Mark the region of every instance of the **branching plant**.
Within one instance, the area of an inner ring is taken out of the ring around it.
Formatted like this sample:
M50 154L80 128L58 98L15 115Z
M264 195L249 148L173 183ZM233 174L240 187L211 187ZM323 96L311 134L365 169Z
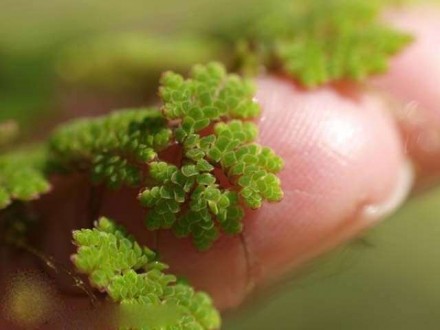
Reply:
M64 170L89 170L94 181L107 183L110 187L117 188L124 184L141 187L139 198L141 204L149 209L145 223L150 230L172 228L177 236L192 236L195 246L201 250L209 248L219 235L219 228L229 234L239 233L242 229L241 221L244 215L244 207L259 208L264 200L275 202L282 199L281 183L276 175L282 168L284 162L270 149L255 143L258 131L256 125L249 121L259 115L260 108L253 99L254 89L250 82L235 75L228 75L223 66L217 63L212 63L205 66L200 65L193 68L189 80L171 72L164 74L161 83L160 93L163 103L160 109L130 110L115 113L103 118L80 120L62 127L51 138L48 152L52 166ZM179 156L174 163L163 161L160 156L171 148ZM226 183L219 180L224 177Z
M209 297L204 293L196 292L186 284L177 282L176 276L163 273L167 266L157 260L154 252L145 247L140 246L120 228L107 218L101 218L95 224L95 228L79 230L73 232L74 243L77 247L77 253L72 256L72 260L78 270L88 275L92 286L103 292L107 293L112 301L124 305L133 305L140 310L154 306L164 307L177 312L178 316L177 321L153 329L189 329L200 330L217 329L220 325L220 316L213 306Z
M278 10L255 23L249 31L247 37L239 39L237 48L243 66L248 71L255 71L262 66L287 74L304 86L310 88L331 82L345 80L360 81L373 74L383 73L388 69L388 59L410 43L412 39L410 35L392 28L381 21L380 15L385 3L381 1L349 0L316 0L305 3L300 2L290 3L286 10Z

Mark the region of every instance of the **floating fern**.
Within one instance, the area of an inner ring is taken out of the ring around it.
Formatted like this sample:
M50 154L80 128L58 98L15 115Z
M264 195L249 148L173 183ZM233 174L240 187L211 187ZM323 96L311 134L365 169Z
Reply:
M36 149L11 152L4 155L0 155L0 210L8 206L13 200L24 201L28 201L36 199L41 195L49 191L50 185L47 179L44 171L46 155L44 149Z
M180 124L175 130L175 138L182 145L183 153L181 168L157 162L152 168L151 175L160 184L150 189L146 189L140 196L141 202L152 209L147 218L147 226L152 229L172 227L177 236L185 236L192 234L196 246L201 249L207 249L218 236L217 220L221 228L228 233L237 233L241 231L241 222L244 212L240 201L252 208L259 208L264 198L270 201L279 201L282 196L279 180L272 174L278 172L282 166L282 160L267 149L253 143L257 135L257 127L251 122L244 123L237 119L248 119L256 117L260 111L258 104L253 101L254 90L251 84L235 75L227 75L223 67L217 63L206 66L196 66L192 71L190 79L185 80L179 75L170 72L164 75L160 92L164 103L162 111L169 120L179 120ZM231 189L224 188L214 173L215 168L221 170L233 185ZM213 133L200 133L214 123ZM266 167L266 163L276 163L275 167Z
M118 187L123 184L141 187L139 197L141 204L148 208L146 224L149 229L170 228L179 236L192 236L195 245L200 249L208 249L219 235L219 228L229 234L239 233L242 229L243 207L259 208L264 200L275 202L282 198L280 182L276 175L282 168L283 162L272 150L255 143L258 133L256 125L246 120L252 119L259 115L261 109L253 99L254 85L236 75L227 74L223 66L217 63L212 63L205 66L199 65L193 68L189 79L185 79L177 73L167 72L161 80L160 95L163 101L160 111L154 108L116 112L103 118L79 120L57 129L50 142L50 153L53 166L65 170L89 170L94 180L106 182L110 187ZM177 145L181 156L175 164L166 162L159 156ZM221 182L223 176L228 182Z
M88 275L91 285L106 293L113 302L124 305L144 306L148 308L153 306L168 307L177 310L179 316L177 320L160 328L172 330L201 330L218 329L220 325L220 315L213 306L211 300L205 293L197 292L186 284L178 283L175 276L163 273L167 266L156 260L156 254L146 247L142 247L137 243L120 228L107 218L101 218L95 224L95 228L79 230L73 233L74 243L77 247L77 253L71 257L78 271ZM157 328L142 327L153 330Z
M191 236L198 249L208 249L219 235L221 230L231 235L241 232L244 207L259 208L265 200L272 202L281 200L282 192L277 174L283 166L282 160L270 149L255 143L258 133L256 125L248 120L259 116L260 108L253 98L255 91L252 83L234 74L227 74L224 67L217 63L194 66L189 79L184 79L181 75L171 72L164 74L161 82L160 95L163 101L162 107L119 111L103 117L80 119L59 127L52 135L47 144L33 158L28 153L24 158L17 154L8 154L0 158L0 208L6 207L12 199L27 200L36 198L50 187L46 176L55 172L87 171L94 183L105 183L114 189L124 185L138 187L140 204L148 208L146 224L150 230L171 228L178 237ZM162 156L171 153L182 156L174 163L165 162Z
M169 146L172 131L166 127L166 121L161 114L153 108L148 109L127 110L115 112L107 116L95 119L88 118L77 120L61 127L55 131L50 140L50 146L52 165L62 170L87 170L92 168L92 178L94 182L106 181L110 187L117 188L123 184L134 186L141 184L143 166L157 157L157 152Z
M307 87L312 87L333 81L345 79L359 81L372 74L381 73L387 70L389 58L400 50L411 41L411 37L405 33L395 30L379 20L379 13L383 7L380 2L368 0L313 0L303 4L294 4L286 11L280 10L257 23L247 39L243 39L239 44L239 48L243 63L253 66L263 64L270 68L280 70L290 75Z

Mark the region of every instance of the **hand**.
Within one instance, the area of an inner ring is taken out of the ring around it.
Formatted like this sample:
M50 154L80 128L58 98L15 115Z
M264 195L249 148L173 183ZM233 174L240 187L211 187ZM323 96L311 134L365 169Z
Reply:
M388 15L391 21L415 34L416 42L393 60L391 70L385 76L370 80L369 84L379 90L346 84L328 86L309 91L301 89L290 80L278 77L264 77L258 80L259 89L256 97L263 107L263 114L259 124L262 144L270 146L285 159L285 168L281 174L285 198L281 203L264 205L260 210L247 213L243 235L234 237L223 237L207 252L196 252L188 240L176 239L170 232L148 233L142 226L144 213L136 201L136 192L127 189L117 192L103 191L99 213L121 222L141 241L159 250L163 261L170 264L174 273L185 276L199 289L211 293L219 309L235 308L251 293L279 279L312 258L356 236L382 219L400 205L414 186L433 182L440 172L440 115L436 108L440 101L440 63L433 42L440 43L436 31L440 31L439 13L412 10ZM90 226L90 186L83 177L73 177L66 179L57 178L54 191L34 205L48 222L46 252L59 260L67 260L71 252L70 233L71 229ZM14 261L2 269L16 269L18 261Z

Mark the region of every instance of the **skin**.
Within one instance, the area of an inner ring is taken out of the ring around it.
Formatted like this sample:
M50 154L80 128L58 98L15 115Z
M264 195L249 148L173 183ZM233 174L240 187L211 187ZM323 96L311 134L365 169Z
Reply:
M116 192L105 190L99 192L103 202L97 207L97 213L111 217L123 223L137 239L160 251L162 260L171 265L171 271L188 278L196 288L210 293L217 307L223 310L234 308L241 304L251 295L289 275L307 261L359 235L380 221L402 204L413 188L435 182L440 172L440 143L430 143L428 149L423 134L431 131L433 136L440 134L440 113L436 106L440 103L438 88L440 80L440 61L436 51L439 45L440 12L417 8L387 14L387 19L393 24L413 33L416 38L414 44L394 58L389 73L371 79L366 85L358 86L348 83L326 86L311 90L302 90L293 81L280 77L262 77L257 81L258 87L256 98L263 108L263 114L259 121L261 144L271 147L285 159L285 168L280 175L285 196L281 203L264 205L260 210L247 212L243 235L232 237L223 236L209 252L196 252L188 240L175 238L168 232L162 231L157 234L147 234L141 225L145 214L136 201L136 192L126 189ZM90 186L83 176L76 176L69 178L54 178L54 190L34 205L46 221L44 250L59 260L67 260L72 251L69 237L71 229L90 225ZM25 254L3 250L0 283L6 281L4 274L19 269L30 269L37 266L38 262ZM87 299L65 294L70 290L65 288L63 296L65 306L88 306ZM72 287L61 275L56 283L62 288ZM4 322L0 321L0 329L11 325ZM411 107L411 115L402 115L408 112Z

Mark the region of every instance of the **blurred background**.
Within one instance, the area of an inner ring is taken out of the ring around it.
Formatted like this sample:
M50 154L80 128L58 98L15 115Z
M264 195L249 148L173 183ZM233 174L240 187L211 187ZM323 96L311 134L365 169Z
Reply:
M193 63L219 60L226 63L230 62L231 48L237 34L260 14L288 2L284 0L267 1L235 0L207 1L199 0L176 1L132 0L128 2L90 0L42 0L35 2L28 0L1 0L0 21L0 122L9 118L17 120L24 129L37 129L49 119L98 113L114 108L143 105L155 98L158 76L165 70L187 71Z
M232 65L230 53L239 32L262 13L281 8L286 4L286 0L226 0L210 1L194 0L132 1L64 0L0 0L0 123L12 120L19 125L22 141L42 138L56 123L76 116L100 114L116 108L144 105L155 101L157 78L162 71L169 69L185 72L194 63L216 59ZM438 284L440 277L440 190L432 190L415 198L390 219L369 233L365 238L351 243L316 261L278 287L255 298L241 309L226 316L224 329L299 329L303 330L386 329L438 329L440 322L440 288Z

